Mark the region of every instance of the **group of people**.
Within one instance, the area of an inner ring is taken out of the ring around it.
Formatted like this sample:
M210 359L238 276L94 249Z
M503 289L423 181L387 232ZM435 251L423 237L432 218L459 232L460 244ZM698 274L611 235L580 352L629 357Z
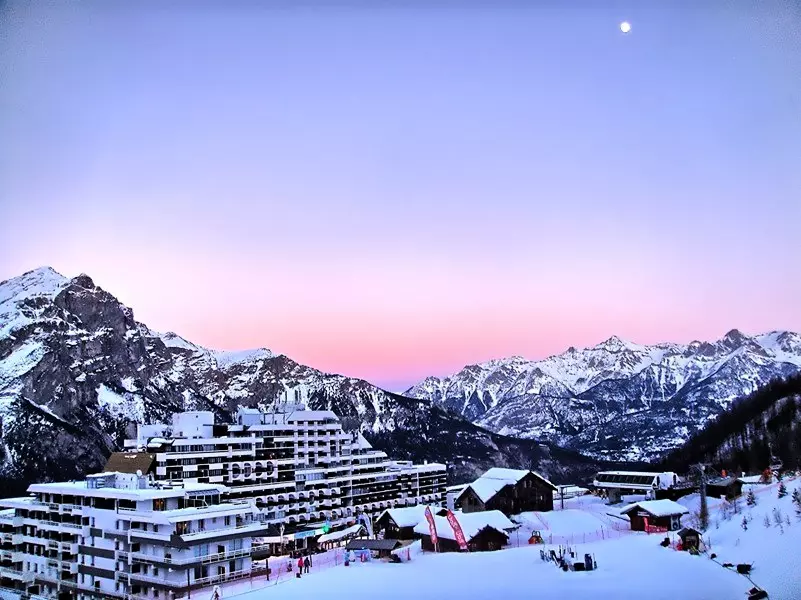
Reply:
M297 558L297 562L295 563L297 567L296 577L300 578L303 573L308 574L310 569L312 565L312 559L310 554L304 554L306 555L301 555ZM294 559L290 559L287 566L287 569L290 573L293 569L293 565Z

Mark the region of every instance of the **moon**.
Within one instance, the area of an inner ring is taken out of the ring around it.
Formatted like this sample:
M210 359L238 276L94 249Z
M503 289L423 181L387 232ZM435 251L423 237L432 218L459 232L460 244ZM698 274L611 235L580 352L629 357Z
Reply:
M630 32L631 30L631 26L629 22L625 21L620 24L620 30L625 34Z

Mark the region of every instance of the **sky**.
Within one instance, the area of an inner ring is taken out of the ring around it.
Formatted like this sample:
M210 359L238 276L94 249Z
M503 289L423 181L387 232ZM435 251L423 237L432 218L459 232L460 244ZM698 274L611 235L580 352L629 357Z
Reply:
M267 347L322 370L360 377L393 390L491 358L519 355L534 359L600 342L613 334L640 343L718 338L734 327L750 333L801 327L801 4L794 2L674 2L335 0L196 2L89 2L0 3L0 280L46 264L70 277L84 272L134 310L136 318L156 330L175 332L196 343L220 349ZM633 26L627 35L618 27L625 19Z

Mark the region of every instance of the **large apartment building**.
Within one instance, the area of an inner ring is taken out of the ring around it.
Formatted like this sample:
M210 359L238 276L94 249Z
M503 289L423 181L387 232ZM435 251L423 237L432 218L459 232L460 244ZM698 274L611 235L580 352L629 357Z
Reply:
M241 500L224 500L225 486L195 483L172 485L156 482L143 475L111 472L91 475L84 481L36 484L29 486L30 496L0 501L5 510L0 511L0 598L9 600L74 598L80 600L107 598L160 600L186 596L187 591L251 575L252 538L265 533L265 525L254 503Z
M171 425L139 425L136 439L125 441L127 451L111 458L118 467L128 461L144 465L150 460L149 471L157 481L225 485L230 499L253 500L270 530L261 541L291 548L308 547L318 536L362 521L370 528L371 523L384 509L421 503L439 504L445 501L446 467L441 464L413 465L409 462L389 460L386 453L374 449L360 433L345 432L337 416L331 411L304 410L302 405L286 404L275 411L266 413L240 407L235 424L216 424L211 412L188 412L176 414Z

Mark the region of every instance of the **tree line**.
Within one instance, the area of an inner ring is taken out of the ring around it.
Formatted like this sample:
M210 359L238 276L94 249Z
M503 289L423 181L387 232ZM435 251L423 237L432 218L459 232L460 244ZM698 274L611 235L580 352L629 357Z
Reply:
M783 462L783 469L801 469L801 373L789 377L772 380L751 394L734 401L729 408L690 437L684 445L668 453L662 461L662 466L669 470L686 471L692 463L709 462L716 468L730 470L734 472L761 472L777 460Z

